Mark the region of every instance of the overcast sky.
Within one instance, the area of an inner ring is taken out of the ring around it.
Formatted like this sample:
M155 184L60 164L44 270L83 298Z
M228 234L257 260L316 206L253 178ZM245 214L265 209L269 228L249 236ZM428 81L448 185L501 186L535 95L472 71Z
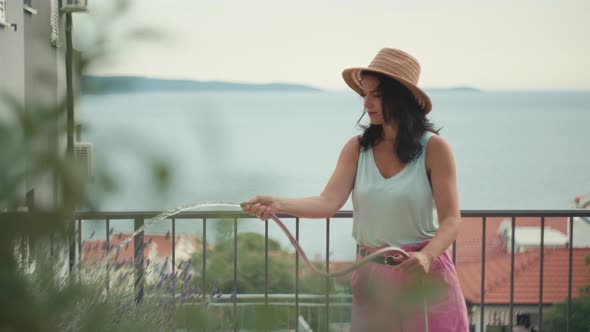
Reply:
M590 10L590 0L507 0L485 1L459 0L402 1L392 0L246 0L180 0L174 1L136 0L129 12L127 22L157 29L169 35L165 41L143 43L120 50L116 61L93 69L93 74L117 74L202 80L222 80L244 82L281 82L306 84L327 89L346 89L341 77L342 69L355 66L366 66L381 47L394 47L402 49L418 58L422 66L420 86L428 87L472 86L484 89L590 89L590 21L586 18ZM75 20L79 35L91 14L76 14ZM91 11L99 12L104 0L89 1Z

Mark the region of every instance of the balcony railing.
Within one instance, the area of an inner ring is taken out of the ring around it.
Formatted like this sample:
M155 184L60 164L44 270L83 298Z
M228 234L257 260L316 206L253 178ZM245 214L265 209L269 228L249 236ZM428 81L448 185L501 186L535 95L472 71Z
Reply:
M567 225L568 247L568 279L566 323L565 331L570 331L572 296L572 273L574 217L590 218L590 210L470 210L462 212L462 216L472 222L474 218L481 221L481 272L479 314L479 321L475 322L479 331L485 331L485 316L486 304L485 299L486 259L486 225L489 219L498 217L507 218L510 222L510 259L510 289L509 312L507 323L511 331L514 324L514 288L515 266L515 230L520 218L530 217L539 219L540 229L539 248L540 252L538 304L539 327L542 331L544 305L543 295L545 240L546 218L560 217ZM350 306L350 295L330 294L329 280L326 280L326 293L321 295L303 295L300 291L300 255L295 253L295 277L294 294L269 294L268 282L269 278L268 262L269 258L269 232L268 223L265 223L264 230L265 245L264 260L264 293L255 295L240 294L224 295L217 305L230 305L233 309L233 314L236 315L238 305L246 305L241 300L258 298L260 305L276 305L269 303L269 299L285 298L285 305L291 305L294 300L295 315L292 320L296 322L301 313L302 298L305 302L304 306L312 305L323 307L322 330L326 330L330 321L330 307ZM240 212L223 211L205 212L194 211L180 213L169 219L171 223L171 268L176 270L176 221L184 219L202 223L202 256L201 277L204 284L207 274L207 258L209 249L207 245L207 230L208 220L221 218L233 220L233 285L235 290L237 286L239 254L237 250L238 220L253 218ZM76 229L78 233L76 237L75 250L70 250L70 269L82 259L82 221L91 220L104 222L106 248L110 248L109 244L112 220L133 220L133 229L138 230L150 219L160 213L156 211L142 211L140 212L83 212L75 214ZM133 246L135 301L140 303L144 297L145 269L143 248L144 246L144 231L134 237ZM330 225L338 220L352 218L352 211L340 211L331 218L325 219L324 224L326 234L324 263L328 272L330 267ZM287 224L294 223L295 229L295 239L300 240L300 219L283 214L277 216ZM453 244L452 251L453 262L455 262L458 254L456 244ZM11 213L16 217L20 213ZM9 219L11 214L5 214Z

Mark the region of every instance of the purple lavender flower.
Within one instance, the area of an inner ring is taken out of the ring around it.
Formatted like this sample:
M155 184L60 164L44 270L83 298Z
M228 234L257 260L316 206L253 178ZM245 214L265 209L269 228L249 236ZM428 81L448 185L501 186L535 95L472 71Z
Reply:
M182 272L184 273L182 274L187 274L191 264L190 259L189 262L186 266L185 264L185 266Z
M169 284L166 289L167 292L172 293L174 291L174 287L173 284Z

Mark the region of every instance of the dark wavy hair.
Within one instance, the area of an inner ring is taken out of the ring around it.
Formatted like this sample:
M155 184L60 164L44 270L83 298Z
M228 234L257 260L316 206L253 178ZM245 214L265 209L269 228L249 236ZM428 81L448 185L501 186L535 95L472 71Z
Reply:
M380 83L378 88L381 96L384 123L396 121L399 125L399 129L395 141L394 151L403 163L409 163L416 159L422 151L422 146L420 141L426 131L429 131L439 135L439 130L434 128L434 126L427 118L422 108L413 94L403 85L398 81L382 74L368 71L361 72L361 77L372 76L378 79ZM356 123L364 132L358 140L363 150L374 146L382 140L382 135L383 129L382 125L372 125L364 126L359 124L365 112L363 114Z

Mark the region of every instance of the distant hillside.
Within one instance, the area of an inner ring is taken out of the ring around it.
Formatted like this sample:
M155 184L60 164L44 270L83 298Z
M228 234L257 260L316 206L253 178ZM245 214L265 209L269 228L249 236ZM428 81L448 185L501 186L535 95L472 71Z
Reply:
M202 81L182 80L162 79L127 76L85 76L82 81L82 90L84 94L110 94L144 92L189 92L212 91L249 91L254 92L265 91L270 92L274 91L278 92L293 91L322 91L319 89L308 86L296 84L275 83L265 84L236 83L217 81Z
M467 86L458 86L458 87L438 88L425 88L424 90L427 92L481 92L483 91L476 88L475 88Z

